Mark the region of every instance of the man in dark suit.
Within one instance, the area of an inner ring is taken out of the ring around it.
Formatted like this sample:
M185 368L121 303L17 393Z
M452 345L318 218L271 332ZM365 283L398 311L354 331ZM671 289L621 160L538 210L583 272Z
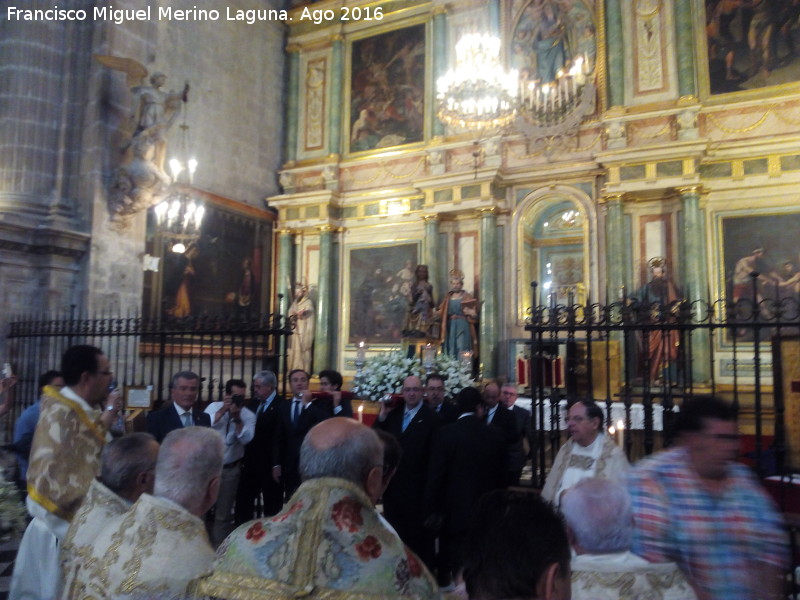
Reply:
M199 376L195 373L190 371L182 371L174 374L169 385L170 393L170 401L162 408L147 415L147 432L154 436L160 444L166 435L173 430L194 425L211 427L210 416L195 406L197 400L200 382Z
M261 515L256 515L256 502L260 493L263 498L263 516L270 516L278 513L283 505L283 489L278 472L273 473L273 468L279 464L279 460L273 453L273 447L276 435L279 416L279 407L284 400L277 396L277 377L272 371L260 371L253 378L253 410L256 414L255 434L252 441L246 445L242 465L242 471L236 500L235 515L235 523L239 525Z
M518 394L516 385L512 383L504 383L501 389L500 405L506 408L513 415L518 437L517 442L510 448L506 485L511 486L519 485L522 471L530 455L532 434L531 421L531 412L515 404Z
M426 404L438 414L441 424L448 424L454 422L458 417L458 409L454 404L445 401L445 387L443 375L433 373L427 376L425 386L425 396Z
M504 486L504 472L497 466L502 464L505 456L505 445L499 429L487 426L474 414L481 401L481 395L475 388L464 388L456 397L456 406L460 415L454 423L442 426L436 433L432 449L425 498L429 516L427 525L440 531L440 553L438 578L440 585L447 586L462 565L461 549L472 520L472 514L479 498L491 490Z
M423 389L420 379L414 375L404 379L403 387L404 405L391 408L383 402L374 427L389 432L397 438L402 448L402 458L395 474L384 493L384 515L403 541L408 546L431 568L433 564L433 536L422 527L426 517L424 496L430 452L434 434L439 424L439 420L434 411L422 403Z
M329 412L314 403L312 395L308 390L309 374L301 369L294 369L289 374L289 381L292 394L291 400L280 404L278 410L276 434L273 445L273 455L278 458L273 472L283 484L287 501L300 485L299 463L300 449L305 436L312 427L331 416Z
M500 385L495 381L491 381L484 385L483 396L483 402L485 409L484 421L492 427L497 428L500 432L506 445L505 461L498 467L506 472L510 470L513 461L512 457L521 451L521 440L514 415L500 404Z
M342 392L343 379L342 375L338 371L332 370L322 370L319 374L320 398L315 399L315 403L330 411L333 416L353 418L353 411L351 402L353 395L349 392Z

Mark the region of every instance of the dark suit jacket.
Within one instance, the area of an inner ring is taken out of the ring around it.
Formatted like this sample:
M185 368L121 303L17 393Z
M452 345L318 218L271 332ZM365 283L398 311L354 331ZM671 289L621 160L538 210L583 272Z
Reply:
M453 404L445 400L440 406L440 410L438 411L434 408L432 408L437 414L440 420L440 424L443 425L452 423L456 421L459 415L458 408Z
M517 442L513 445L509 454L509 470L518 471L522 470L529 456L524 447L525 439L530 445L531 439L531 413L524 408L514 405L509 411L513 415L519 438Z
M150 412L147 416L147 432L153 435L160 444L170 431L183 427L182 421L172 401L168 401L167 405L156 411ZM195 405L192 410L193 421L193 425L211 427L210 416Z
M277 424L273 444L273 455L277 460L281 467L282 476L287 498L296 490L300 483L299 466L300 447L306 434L313 426L330 417L326 411L312 402L301 412L297 424L292 424L292 400L288 398L277 407Z
M263 494L264 515L270 516L280 511L283 503L283 487L272 479L272 468L280 463L280 458L273 453L279 418L279 407L285 401L277 394L264 411L259 412L260 403L255 404L253 410L257 416L253 440L245 446L236 509L236 522L240 523L252 519L254 515L254 506L259 493Z
M434 434L440 423L438 415L424 403L403 433L402 428L404 405L399 406L391 411L384 422L375 421L374 427L391 433L399 440L402 450L402 456L396 472L384 494L383 502L387 519L396 527L394 519L402 521L400 528L405 524L414 527L421 527L424 517L424 493L427 476L430 453Z
M470 525L472 513L479 498L488 491L502 487L506 475L497 465L502 464L505 454L505 446L499 428L487 426L473 415L468 415L451 424L443 426L437 431L432 451L425 498L428 513L444 516L443 531L447 533L457 533L466 531Z

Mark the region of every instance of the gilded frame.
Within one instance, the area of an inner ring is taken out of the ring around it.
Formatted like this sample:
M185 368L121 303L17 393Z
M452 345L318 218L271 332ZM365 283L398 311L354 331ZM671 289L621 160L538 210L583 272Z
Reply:
M695 27L695 46L698 81L698 94L701 100L710 104L724 104L736 100L763 99L800 91L800 79L780 82L782 69L800 64L800 57L787 57L789 62L773 69L767 78L762 71L751 76L742 70L754 68L750 56L743 56L744 50L749 48L748 39L744 38L741 13L735 15L733 19L728 25L731 37L725 35L725 25L719 27L721 9L716 15L709 12L718 6L718 0L694 0L692 5ZM733 65L735 79L728 84L723 83L723 77L727 80L726 58L732 49L734 58ZM794 29L800 35L800 26L795 25ZM778 39L778 53L782 43ZM751 87L742 88L740 84L746 84ZM768 78L772 79L776 83L769 83Z
M349 157L368 156L389 151L393 153L420 148L430 136L430 109L433 99L432 83L431 28L428 15L423 15L403 21L400 27L397 22L367 30L363 35L351 37L346 46L345 64L346 70L342 121L345 125L343 146L345 155ZM369 94L369 80L381 78L386 82L386 90L395 96L400 92L408 99L407 106L394 105L385 107L383 111L391 115L403 110L409 110L414 118L409 130L403 130L401 125L397 125L399 131L411 132L408 141L392 142L400 133L390 133L392 129L389 124L381 125L372 111L364 114L369 98L381 95L380 89ZM402 70L411 83L394 83L405 79L389 78L389 68ZM382 52L376 52L375 47L392 49L399 46L402 50L392 56L384 56ZM363 57L370 49L372 53L369 64ZM361 101L357 88L367 97ZM404 48L410 48L406 54L400 54ZM423 74L419 73L419 66L423 66ZM418 110L420 100L423 106Z
M421 242L413 240L399 240L391 243L351 246L347 249L344 287L348 301L344 305L344 320L347 324L346 339L348 344L356 344L362 341L371 346L400 346L408 308L408 300L401 297L405 273L401 274L407 267L410 261L411 276L421 257Z

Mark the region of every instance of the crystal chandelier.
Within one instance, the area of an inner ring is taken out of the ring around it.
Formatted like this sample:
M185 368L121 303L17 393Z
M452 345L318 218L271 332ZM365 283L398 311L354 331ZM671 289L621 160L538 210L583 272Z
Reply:
M497 37L485 34L471 33L462 37L456 45L456 66L437 80L438 117L441 121L451 126L474 130L500 128L511 122L515 116L518 87L518 75L516 69L508 72L500 64L501 40Z
M595 88L590 79L590 66L586 57L579 55L559 69L551 81L544 81L528 77L521 77L519 83L520 87L516 126L530 139L546 138L550 139L567 137L575 134L584 117L594 111Z
M153 208L157 226L166 243L170 244L173 252L182 254L186 251L187 246L198 239L205 211L204 207L191 195L191 186L199 162L193 157L189 157L187 138L189 128L186 122L186 110L180 127L181 133L178 153L168 161L173 180L170 192L165 199Z

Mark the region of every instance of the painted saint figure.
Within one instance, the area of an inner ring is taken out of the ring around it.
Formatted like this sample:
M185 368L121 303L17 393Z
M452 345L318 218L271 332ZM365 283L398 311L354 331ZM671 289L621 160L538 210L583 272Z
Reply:
M289 309L289 319L294 327L294 332L289 341L288 364L288 370L302 369L308 372L311 368L311 363L315 316L313 304L308 295L308 288L303 284L298 282L294 288L294 300Z
M477 356L477 337L475 329L475 324L477 320L477 300L463 289L464 275L460 270L454 269L450 271L450 290L445 296L438 310L441 327L441 336L442 347L448 355L458 357L463 351L473 351L473 356Z
M427 337L430 329L432 319L433 297L433 289L431 284L428 280L429 276L427 265L417 265L415 272L415 280L411 287L411 299L409 305L409 312L406 332L403 334L413 337Z

